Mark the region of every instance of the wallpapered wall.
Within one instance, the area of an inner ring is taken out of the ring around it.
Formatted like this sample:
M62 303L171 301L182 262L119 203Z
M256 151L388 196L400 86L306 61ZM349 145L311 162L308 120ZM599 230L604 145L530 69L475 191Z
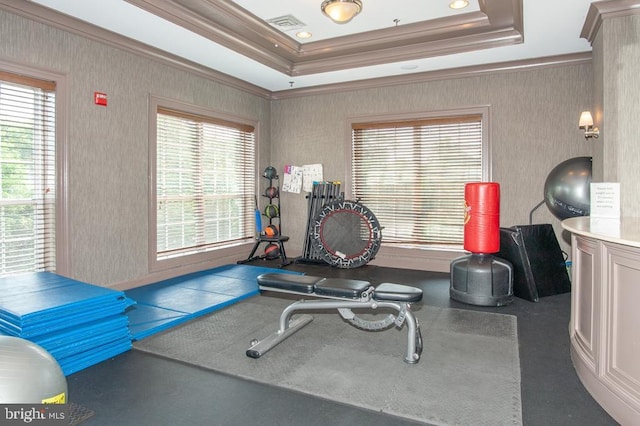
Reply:
M143 281L148 272L147 244L148 226L148 103L150 94L194 104L259 121L260 125L260 158L268 159L269 139L269 101L156 62L4 12L0 10L0 59L53 71L67 75L70 94L68 115L70 236L71 274L74 278L101 285L137 280ZM93 94L96 90L108 94L108 108L93 105Z
M314 96L276 101L272 107L271 158L280 171L285 164L301 165L323 163L325 180L346 180L347 152L350 146L347 118L376 114L442 110L484 105L490 106L492 179L501 184L501 226L525 225L529 223L529 211L543 199L544 182L549 172L562 161L577 156L590 156L595 142L585 140L578 128L578 118L582 110L591 108L591 90L592 78L590 65L581 64L515 72L495 73L482 76ZM304 194L284 193L282 197L283 221L291 238L291 246L301 250L304 239L306 202ZM561 226L544 205L534 213L534 223L552 223L560 240ZM569 245L563 241L564 248L567 252Z
M577 127L579 112L591 107L591 66L582 64L515 72L495 73L481 76L269 101L160 63L5 12L0 10L0 59L50 70L67 75L70 90L69 123L69 173L70 239L73 277L100 285L149 282L147 251L148 183L148 98L152 94L208 107L259 121L259 169L271 163L282 173L283 165L323 163L325 179L345 181L348 143L347 118L374 114L428 111L484 105L490 106L493 180L501 184L501 225L528 224L529 211L543 198L543 185L548 172L561 161L576 156L591 155L594 141L585 142ZM283 223L290 240L286 251L292 257L302 253L308 205L304 194L283 193L282 198ZM544 207L534 214L535 223L553 223L565 249L558 221ZM93 105L93 91L107 92L109 105L105 108ZM420 261L407 267L429 268L429 263Z
M597 146L598 150L594 155L596 162L603 169L594 169L594 176L606 181L621 182L621 215L629 217L638 217L640 213L640 193L637 189L640 173L638 166L640 155L640 148L638 132L638 118L640 114L640 103L637 99L640 92L640 21L640 15L635 14L630 16L616 17L604 20L593 45L595 77L594 85L596 93L595 99L598 109L596 117L601 128L600 142Z

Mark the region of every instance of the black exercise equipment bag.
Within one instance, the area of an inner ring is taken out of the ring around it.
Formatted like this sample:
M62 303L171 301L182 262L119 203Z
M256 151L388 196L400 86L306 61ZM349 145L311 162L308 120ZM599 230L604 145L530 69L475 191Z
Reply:
M516 297L536 302L542 297L571 292L571 283L567 270L565 260L552 226L548 224L539 224L535 225L524 225L507 228L500 228L500 251L494 255L507 260L513 265L513 290Z

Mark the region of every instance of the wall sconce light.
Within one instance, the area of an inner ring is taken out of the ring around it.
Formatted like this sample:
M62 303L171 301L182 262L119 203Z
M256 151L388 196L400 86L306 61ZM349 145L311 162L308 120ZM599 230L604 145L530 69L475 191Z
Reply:
M579 121L579 128L584 129L585 133L585 139L594 138L599 138L599 129L593 126L593 119L590 111L582 111Z
M343 24L350 21L362 11L362 0L325 0L321 5L321 9L323 13L335 22L339 24Z

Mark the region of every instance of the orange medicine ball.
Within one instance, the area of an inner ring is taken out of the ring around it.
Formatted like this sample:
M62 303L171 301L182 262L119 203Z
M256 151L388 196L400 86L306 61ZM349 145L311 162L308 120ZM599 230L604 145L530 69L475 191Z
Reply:
M465 184L465 202L464 249L473 253L489 254L500 251L500 226L499 222L500 208L500 188L498 183L492 182L479 182Z
M266 236L273 237L278 235L279 233L278 227L276 225L270 224L272 225L268 225L264 230L264 233Z

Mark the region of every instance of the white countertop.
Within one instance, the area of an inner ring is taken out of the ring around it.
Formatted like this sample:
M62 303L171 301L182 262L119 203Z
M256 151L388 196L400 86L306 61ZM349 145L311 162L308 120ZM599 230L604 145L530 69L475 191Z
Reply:
M586 216L566 219L562 221L562 227L568 231L576 234L606 241L640 248L640 218L632 217L624 217L619 220L613 219L594 218Z

